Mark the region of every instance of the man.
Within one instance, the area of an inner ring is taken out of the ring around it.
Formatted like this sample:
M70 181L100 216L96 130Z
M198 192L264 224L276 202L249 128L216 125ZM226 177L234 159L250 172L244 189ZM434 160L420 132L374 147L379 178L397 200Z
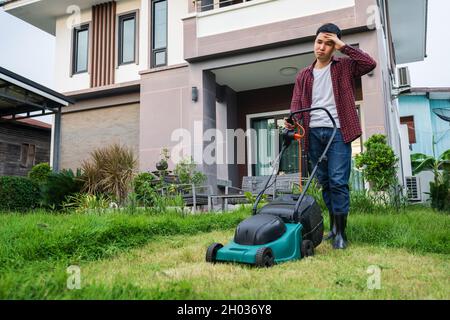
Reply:
M335 120L338 129L325 159L318 168L317 177L322 188L323 198L329 211L330 221L330 232L326 239L333 239L333 249L345 249L347 240L345 233L350 200L348 183L351 169L351 142L360 136L362 132L355 105L354 89L354 79L362 76L373 70L376 66L376 62L367 54L363 51L345 44L341 39L341 30L335 25L330 23L322 26L317 30L314 46L315 62L310 66L300 71L296 80L291 105L291 112L307 108L322 107L327 109ZM305 129L305 149L308 153L312 166L316 164L331 136L333 129L332 122L323 110L318 110L308 113L302 113L296 118L303 118L303 125ZM334 56L337 49L348 57L338 58ZM285 126L289 129L293 129L292 125L286 121Z

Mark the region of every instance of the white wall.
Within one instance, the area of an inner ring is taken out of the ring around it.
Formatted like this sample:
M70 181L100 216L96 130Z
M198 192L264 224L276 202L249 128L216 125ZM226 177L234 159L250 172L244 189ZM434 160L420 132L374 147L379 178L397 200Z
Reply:
M115 83L119 83L136 80L140 79L139 71L147 69L148 61L148 56L147 52L148 44L148 35L149 7L148 5L149 1L143 0L129 0L125 1L117 1L116 14L117 16L134 10L139 9L138 16L138 43L139 47L138 52L137 63L123 65L118 67L116 59ZM115 55L117 60L117 47ZM116 36L118 31L116 27Z
M117 0L116 15L118 15L138 9L138 42L139 47L138 52L138 63L124 65L115 67L115 83L121 83L131 81L140 80L140 71L149 69L150 45L149 47L150 29L149 23L150 17L150 0ZM68 15L57 19L56 26L56 41L55 46L56 50L55 59L55 87L57 91L66 92L88 89L90 84L88 72L71 76L71 53L72 29L66 25L71 21L72 17ZM188 14L188 5L187 1L177 0L172 0L168 2L168 65L172 65L184 63L183 54L183 24L181 19ZM89 23L92 19L92 10L86 10L81 12L80 23ZM115 55L117 60L117 47Z
M174 65L182 63L186 63L183 57L183 25L182 18L186 17L188 13L188 2L184 0L169 0L168 3L168 65Z
M252 0L252 1L231 6L203 12L198 14L197 29L197 33L198 37L202 37L241 29L297 18L355 6L355 0Z
M392 85L391 80L390 71L390 53L388 47L387 38L381 25L378 25L377 32L377 39L379 51L378 56L379 59L377 68L379 68L382 76L381 78L382 84L381 88L384 100L386 133L388 142L392 148L395 154L399 159L397 173L398 181L402 186L406 187L406 176L411 176L411 168L409 146L408 135L401 126L399 112L398 99L391 99L391 89Z
M89 88L90 80L88 72L71 76L71 60L72 22L74 22L73 16L67 15L57 19L56 23L55 46L55 87L56 91L63 92L74 91ZM83 24L91 21L92 17L91 10L81 11L80 23Z

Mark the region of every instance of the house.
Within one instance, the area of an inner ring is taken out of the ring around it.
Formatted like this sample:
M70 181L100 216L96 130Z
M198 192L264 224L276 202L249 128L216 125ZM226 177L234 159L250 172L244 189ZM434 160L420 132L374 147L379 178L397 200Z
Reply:
M356 107L359 111L363 129L363 137L353 143L354 154L361 152L362 142L375 133L386 133L397 154L401 157L402 145L396 91L396 64L423 60L425 56L427 1L371 0L251 0L232 1L206 0L128 0L106 1L46 0L39 1L15 0L2 3L5 11L55 36L56 40L56 88L76 102L63 109L61 117L61 149L60 166L74 168L95 148L116 142L129 146L138 154L140 171L153 170L163 147L172 147L172 154L180 157L190 153L206 175L211 186L224 182L238 187L243 176L267 174L280 146L278 132L288 114L296 73L313 62L313 42L317 28L324 23L335 22L343 31L343 41L367 51L379 64L373 72L356 80ZM299 150L294 148L286 155L295 161L282 160L282 170L290 173L299 169ZM400 169L402 184L404 179Z
M34 119L24 119L15 121L0 120L0 176L6 175L11 176L26 176L32 167L37 164L44 162L49 163L50 159L51 129L51 125Z
M412 88L409 93L399 97L400 123L408 125L408 134L411 153L422 153L437 158L444 152L450 149L450 88Z
M400 97L399 102L400 122L407 133L409 150L404 151L404 155L409 154L420 153L437 158L450 148L450 88L441 88L412 88L405 94ZM406 166L402 169L404 169L412 200L425 202L430 198L429 194L430 190L430 182L434 180L434 174L430 171L423 171L414 176L410 167Z
M26 175L34 165L43 162L49 162L55 172L59 170L59 157L60 153L59 144L61 116L61 109L73 102L73 101L59 93L4 68L0 67L0 175ZM32 118L54 115L54 122L53 126Z

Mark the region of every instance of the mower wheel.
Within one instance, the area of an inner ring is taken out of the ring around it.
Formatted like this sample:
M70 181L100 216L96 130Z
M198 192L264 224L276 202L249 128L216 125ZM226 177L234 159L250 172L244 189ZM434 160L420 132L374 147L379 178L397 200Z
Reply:
M223 245L219 243L212 243L208 248L206 254L206 262L214 263L216 262L216 258L217 252L219 249L223 247Z
M301 250L302 258L308 257L310 256L314 256L314 245L312 241L310 240L303 240L301 246Z
M269 247L263 247L259 249L258 248L256 255L255 265L258 267L270 267L274 265L275 263L275 259L271 248Z

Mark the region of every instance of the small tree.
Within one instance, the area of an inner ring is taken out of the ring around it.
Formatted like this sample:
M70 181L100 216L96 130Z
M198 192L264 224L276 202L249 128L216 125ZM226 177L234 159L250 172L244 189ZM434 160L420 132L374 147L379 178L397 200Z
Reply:
M355 157L355 166L360 169L362 169L363 177L370 183L371 187L372 199L384 206L394 206L398 210L402 204L405 204L404 200L398 187L397 172L397 167L398 159L395 155L391 147L387 144L385 135L380 134L376 134L372 136L364 143L365 151Z
M386 136L381 134L375 134L368 139L364 144L366 151L356 156L355 161L356 168L362 169L364 178L371 183L371 186L374 191L389 191L391 187L396 185L397 181L397 177L396 175L398 158L395 155L391 147L386 142Z

